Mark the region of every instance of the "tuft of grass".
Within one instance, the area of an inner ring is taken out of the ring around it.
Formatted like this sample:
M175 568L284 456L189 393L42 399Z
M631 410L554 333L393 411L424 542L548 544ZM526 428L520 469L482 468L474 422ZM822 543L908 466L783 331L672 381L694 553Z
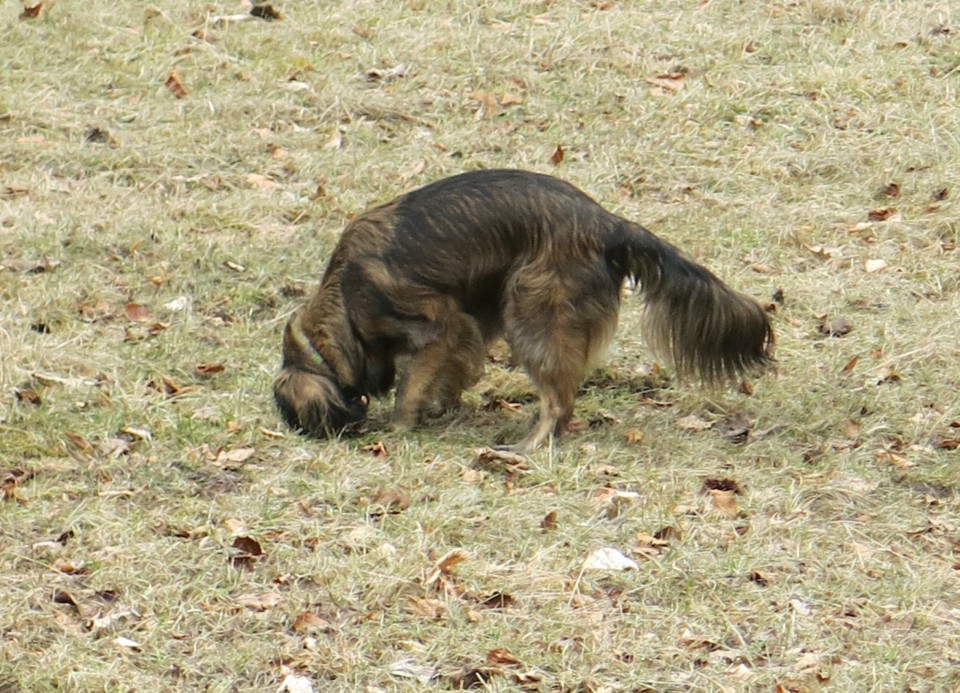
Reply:
M288 674L309 678L317 690L775 690L949 690L957 687L956 519L958 510L958 241L957 18L948 2L547 2L279 3L280 21L221 19L244 11L231 1L168 7L60 0L25 20L18 4L0 8L0 473L0 690L276 690ZM743 392L705 392L675 381L651 361L638 329L640 302L626 298L617 343L603 371L585 384L577 408L583 430L528 458L523 469L481 463L476 448L521 436L534 410L531 385L499 355L459 412L406 436L386 433L391 401L375 403L369 427L356 438L317 443L283 431L269 397L283 323L313 288L348 215L417 185L463 170L510 165L558 174L690 252L733 286L775 305L779 367ZM639 564L629 572L584 570L588 555L613 547ZM178 99L164 83L175 73L187 95ZM852 329L841 337L823 333L836 319Z

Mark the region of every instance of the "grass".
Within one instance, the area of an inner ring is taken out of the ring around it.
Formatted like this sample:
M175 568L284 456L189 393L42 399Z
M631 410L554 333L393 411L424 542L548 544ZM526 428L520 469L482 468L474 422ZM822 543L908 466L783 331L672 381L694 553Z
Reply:
M286 3L281 21L216 21L243 10L228 2L164 4L60 0L21 20L19 4L0 7L0 457L6 500L0 507L0 691L276 690L289 674L310 679L317 690L392 691L477 687L502 691L954 690L960 649L957 551L960 300L956 257L960 146L956 125L959 17L947 2L526 2ZM616 350L578 400L584 430L529 458L524 474L483 466L474 450L521 434L533 409L525 377L496 361L457 415L403 437L385 432L391 402L375 405L370 429L357 439L317 443L284 432L269 400L282 324L310 292L348 215L412 187L465 169L511 165L558 174L685 249L734 286L776 304L779 369L752 383L754 394L703 391L657 375L637 329L640 301L625 300ZM613 546L640 564L630 571L584 571L589 554ZM842 336L824 336L822 326L841 319L852 329ZM179 100L164 83L174 70L187 94ZM521 413L484 406L499 399L523 404Z

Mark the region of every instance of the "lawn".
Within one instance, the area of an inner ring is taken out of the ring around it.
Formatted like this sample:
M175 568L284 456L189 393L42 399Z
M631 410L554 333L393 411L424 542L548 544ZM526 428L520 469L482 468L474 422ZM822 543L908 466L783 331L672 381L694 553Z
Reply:
M494 691L943 691L960 689L960 274L956 247L960 233L960 15L948 2L842 0L567 0L277 2L252 9L237 2L32 1L0 7L0 691L415 691L472 688ZM769 307L777 335L776 369L725 391L679 381L649 353L638 327L643 302L627 288L614 350L580 392L576 432L519 460L490 459L483 448L522 437L536 408L533 386L498 348L459 411L403 436L389 431L391 399L374 403L368 425L353 438L305 440L283 427L270 399L283 325L308 297L345 222L365 208L448 174L496 166L552 173L576 184L612 211L642 223Z

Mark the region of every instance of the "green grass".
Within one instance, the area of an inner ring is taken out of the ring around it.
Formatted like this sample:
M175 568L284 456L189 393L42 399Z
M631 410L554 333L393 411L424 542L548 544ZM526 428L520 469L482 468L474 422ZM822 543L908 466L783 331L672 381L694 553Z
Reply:
M34 19L20 19L18 2L0 7L0 460L8 498L0 507L0 691L276 690L289 672L310 679L318 691L444 690L473 684L497 691L954 690L960 646L957 546L958 492L960 293L957 264L960 139L956 129L960 20L947 2L527 2L285 3L282 21L216 22L243 9L231 2L159 4L56 1ZM640 301L625 300L618 339L604 371L586 384L576 410L586 429L530 456L526 473L514 476L478 463L476 448L521 436L534 409L525 377L496 361L456 415L404 436L387 433L391 401L373 406L370 428L357 439L317 443L283 430L269 398L283 324L314 286L347 216L410 188L462 170L511 165L557 174L687 250L731 284L768 302L777 290L778 370L753 382L753 394L708 391L646 374L653 363L638 331ZM640 563L626 572L583 571L587 556L612 546ZM708 480L735 480L741 491L727 514L703 489ZM740 445L723 435L725 419L747 420L751 435ZM237 562L236 537L258 541L265 555ZM826 337L819 326L839 317L853 328L843 337ZM436 563L456 548L467 557L437 578ZM677 425L691 413L716 425L699 433ZM163 83L175 69L188 95L178 100ZM483 406L496 399L525 403L520 413ZM130 321L128 303L147 307L142 321ZM198 374L198 364L223 363L222 373ZM386 458L363 448L380 441Z

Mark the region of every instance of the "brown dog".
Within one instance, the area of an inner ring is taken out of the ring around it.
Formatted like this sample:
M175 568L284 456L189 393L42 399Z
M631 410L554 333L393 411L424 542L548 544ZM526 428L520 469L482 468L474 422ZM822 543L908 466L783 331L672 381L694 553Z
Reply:
M428 185L361 214L348 225L332 255L319 288L303 310L289 321L284 333L282 368L273 385L276 403L287 424L315 437L338 433L364 418L368 396L386 394L395 380L395 361L403 354L411 358L396 395L396 427L407 428L458 403L461 392L480 378L488 344L502 334L539 391L539 421L515 449L529 449L562 432L571 418L578 386L615 334L622 284L628 276L638 281L645 299L644 334L654 351L671 362L677 370L713 384L768 364L774 338L766 313L755 300L729 289L719 279L641 226L610 213L573 186L552 177L516 170L487 170L461 174Z

